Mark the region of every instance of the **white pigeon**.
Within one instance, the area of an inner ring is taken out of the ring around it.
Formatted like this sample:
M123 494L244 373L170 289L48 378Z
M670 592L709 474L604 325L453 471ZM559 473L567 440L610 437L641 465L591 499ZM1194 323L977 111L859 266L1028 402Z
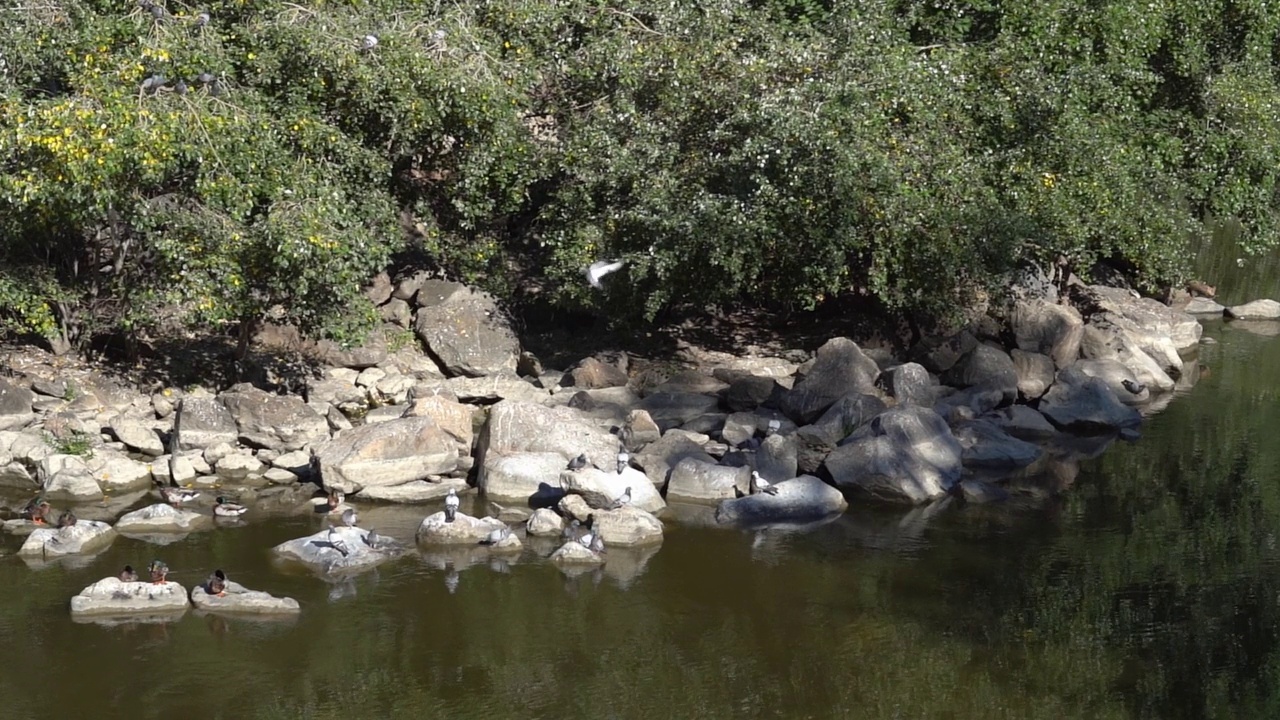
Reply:
M451 488L448 493L445 500L445 510L446 522L452 523L460 506L460 500L457 495L455 490Z
M585 273L589 283L593 288L602 289L601 279L607 275L621 269L625 264L626 260L618 260L612 261L603 260L592 263L586 270Z
M774 485L762 477L757 471L752 471L752 486L753 494L758 493L763 493L773 495L778 494L778 488Z
M510 527L504 524L501 528L496 529L490 532L486 538L480 542L480 544L494 546L498 545L505 541L511 534Z
M330 527L328 534L328 542L331 548L339 552L344 557L349 556L349 550L341 536L334 527Z
M629 464L630 456L625 450L618 452L617 459L617 473L622 474Z
M780 431L781 423L779 419L771 419L768 423L766 431L766 437L771 436Z

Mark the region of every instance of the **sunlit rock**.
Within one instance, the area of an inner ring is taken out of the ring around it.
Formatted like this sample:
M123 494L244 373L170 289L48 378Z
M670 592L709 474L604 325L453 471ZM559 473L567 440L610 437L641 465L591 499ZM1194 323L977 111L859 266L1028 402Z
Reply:
M185 509L180 509L164 503L158 503L123 515L117 522L115 528L118 532L135 534L158 533L183 533L206 529L212 526L212 518L208 515Z
M720 502L716 512L716 521L722 523L761 524L766 523L814 520L845 511L849 505L841 492L814 476L806 475L773 483L778 492L774 494L758 493Z
M107 577L87 587L71 599L71 611L73 615L108 615L113 616L158 614L169 616L173 613L183 611L189 606L187 590L176 582L153 583L149 582L122 582L118 577Z
M264 614L299 613L301 608L295 599L286 597L277 597L262 591L249 590L238 583L228 580L225 585L225 595L221 596L210 593L204 584L198 585L191 590L191 602L197 609L214 612L245 614Z
M74 525L62 528L39 528L29 534L19 551L20 556L51 557L79 554L91 554L108 546L116 538L116 533L111 526L103 522L91 520L81 520Z

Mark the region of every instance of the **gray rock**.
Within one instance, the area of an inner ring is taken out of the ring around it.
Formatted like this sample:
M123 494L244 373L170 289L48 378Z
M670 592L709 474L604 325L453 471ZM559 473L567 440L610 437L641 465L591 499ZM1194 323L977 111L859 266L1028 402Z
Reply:
M571 540L566 542L549 556L552 563L559 565L598 565L605 563L605 559L601 554L594 552L577 541Z
M996 411L990 418L1006 432L1017 438L1027 440L1042 440L1052 437L1058 433L1057 429L1037 410L1024 405L1013 405Z
M1233 306L1224 310L1226 317L1239 320L1269 320L1280 319L1280 302L1269 299L1258 299L1245 304Z
M520 353L519 343L505 315L491 297L458 283L432 279L423 283L416 296L419 309L416 316L415 331L448 374L480 377L502 372L514 373Z
M1009 322L1018 349L1027 352L1038 353L1049 357L1058 368L1066 367L1077 359L1084 330L1084 320L1075 308L1045 301L1041 298L1016 301L1010 315Z
M654 392L643 399L641 406L662 431L681 426L707 413L714 413L719 407L719 397L695 393L677 392Z
M727 416L720 432L720 438L731 447L736 447L753 438L758 438L766 433L770 422L776 420L779 424L778 433L783 434L793 433L796 429L795 424L776 411L763 410L755 412L736 412Z
M229 580L225 583L225 596L211 595L203 584L195 586L191 592L191 602L197 609L211 612L256 615L293 614L300 612L300 605L296 600L286 597L277 597L265 592L250 590L236 582Z
M834 445L868 422L886 408L885 402L874 396L855 392L841 397L809 427L810 435L816 438L820 437L827 444Z
M875 394L875 382L880 372L875 362L866 356L852 339L842 338L832 338L818 350L813 366L803 380L796 383L794 387L780 398L780 409L798 424L809 424L819 417L838 400L851 392Z
M966 330L955 335L945 338L930 336L923 339L912 351L912 356L929 371L935 373L941 373L949 370L958 362L960 358L969 353L978 343L978 339Z
M700 441L692 434L679 430L673 430L662 436L659 440L648 445L641 451L633 456L633 460L643 468L645 473L659 490L667 485L671 469L681 461L690 458L709 464L715 464L716 460L704 450L704 443L709 439L702 435Z
M62 528L39 528L30 533L19 550L18 555L46 558L80 554L91 554L108 546L116 538L116 533L107 523L88 519L79 521L74 525Z
M6 379L0 378L0 430L10 430L19 429L31 424L36 419L33 409L34 394L28 389L15 384Z
M1017 388L1019 393L1024 399L1031 400L1039 398L1052 384L1056 375L1054 361L1049 357L1039 353L1013 349L1010 354L1017 376ZM1079 342L1074 347L1078 356L1079 350ZM1082 326L1080 335L1084 335Z
M225 481L234 483L244 480L252 475L260 476L264 468L264 464L248 452L243 451L226 455L217 461L216 468L216 474Z
M1182 310L1188 314L1197 315L1208 315L1223 316L1226 310L1224 306L1209 298L1199 297L1192 297Z
M1039 447L1031 443L1015 438L995 423L980 419L958 424L951 430L963 449L962 462L966 467L987 468L1002 470L1011 470L1024 467L1036 461L1042 453Z
M365 390L356 386L354 382L356 375L347 369L330 368L326 377L308 382L308 398L312 404L322 403L347 411L363 410L368 404L368 396Z
M1107 334L1122 336L1127 343L1140 349L1156 362L1158 367L1172 378L1179 376L1184 365L1178 348L1170 336L1162 332L1141 326L1131 319L1110 313L1100 313L1092 316L1090 322L1090 330L1099 330Z
M723 394L725 406L731 411L737 412L753 410L776 396L780 398L785 389L774 377L747 375L733 380Z
M943 376L943 381L950 385L960 388L968 388L973 387L999 390L1002 394L1004 403L1016 400L1018 392L1018 375L1011 357L1002 350L989 345L980 343L964 356L949 370Z
M115 528L120 533L184 533L212 528L213 522L210 516L188 510L175 508L168 504L158 503L126 514L117 521Z
M564 519L554 510L547 508L539 508L532 513L526 523L526 532L529 536L538 537L559 537L563 531L565 524Z
M368 487L400 484L450 472L457 467L458 455L456 441L429 417L411 417L350 429L316 447L315 452L325 486L355 492Z
M385 305L380 308L379 312L382 320L396 325L403 328L407 328L411 326L413 319L413 311L408 302L398 298L393 298Z
M1203 332L1202 325L1187 313L1168 306L1152 298L1134 297L1128 290L1099 286L1090 286L1088 290L1093 300L1101 311L1125 317L1136 327L1156 338L1167 338L1175 351L1184 351L1196 347ZM1090 322L1095 322L1091 316Z
M359 499L409 504L432 502L444 498L451 488L460 493L468 487L465 479L445 478L437 482L417 480L397 485L385 486L366 486L359 493Z
M42 476L47 478L44 495L51 500L68 500L78 502L92 501L101 499L103 494L101 489L83 458L64 454L55 454L44 457L39 463Z
M373 332L358 346L347 347L328 339L317 341L315 348L317 359L325 365L358 369L369 368L387 360L388 350L384 333L379 330Z
M710 374L697 370L685 370L671 376L653 388L653 392L682 393L721 396L729 386L727 383Z
M239 434L235 420L225 406L214 397L187 397L182 400L181 436L179 443L179 450L201 450L222 443L235 443Z
M385 405L370 409L364 418L364 424L373 424L397 419L403 416L404 412L408 409L408 405Z
M329 428L327 420L298 397L274 395L250 386L241 385L232 391L222 394L221 400L230 412L237 425L240 440L247 445L286 452L301 449L308 445L329 439ZM183 435L188 430L184 418Z
M307 474L309 472L311 457L311 453L305 450L297 450L278 455L271 459L270 463L273 467L286 470L297 475Z
M545 402L550 396L547 391L511 373L503 371L491 374L485 377L456 377L440 382L437 386L446 390L463 402L480 403L498 402L504 400L530 402Z
M476 545L487 538L491 532L506 526L500 519L486 517L478 518L460 512L456 514L454 522L446 522L445 512L438 512L423 519L416 533L416 542L426 545Z
M615 466L619 443L618 439L583 417L579 412L567 407L548 407L524 402L504 401L492 407L477 444L476 459L482 468L487 464L487 456L491 452L507 456L523 453L557 453L562 459L564 468L570 459L584 453L592 465L603 468ZM547 482L555 484L559 469Z
M846 511L848 504L842 493L837 489L810 475L805 475L773 483L778 490L776 495L759 493L722 501L717 507L715 518L718 523L758 524L811 521Z
M371 569L399 555L401 551L396 547L373 549L365 540L368 531L358 527L335 526L334 531L340 538L347 552L345 556L329 542L329 527L312 535L284 542L274 547L273 552L283 559L295 561L323 574L345 574Z
M1147 402L1151 396L1150 388L1140 386L1138 378L1126 365L1115 359L1086 360L1076 362L1072 369L1085 375L1103 380L1119 400L1128 405L1138 405ZM1133 388L1141 388L1140 392L1134 393Z
M797 476L798 452L798 442L793 436L781 435L774 435L764 439L755 455L755 468L766 480L779 482Z
M185 611L189 606L187 590L175 581L156 584L149 582L122 582L116 577L107 577L85 588L71 599L70 606L72 615L101 615L110 616L164 614Z
M669 502L677 502L711 504L749 492L750 469L743 467L730 467L706 463L686 456L671 471L667 489L667 498Z
M593 357L589 357L582 360L568 371L562 383L577 388L588 389L618 387L627 385L629 379L626 373L615 365L605 362Z
M629 450L634 451L650 443L658 441L661 436L661 430L649 412L644 409L635 409L628 413L624 426L628 436L627 446Z
M1121 403L1104 380L1087 376L1082 372L1068 368L1059 374L1059 380L1041 400L1038 408L1055 426L1071 432L1096 433L1136 427L1141 424L1141 416L1138 411Z
M567 517L571 517L583 522L594 515L594 530L600 533L606 546L635 547L657 544L663 540L663 525L655 516L636 507L627 506L614 510L592 508L580 495L568 495L560 503L561 510Z
M121 415L117 415L110 420L108 427L113 435L131 449L154 457L162 454L166 451L158 434L151 428L145 425L137 418Z
M149 465L125 456L106 451L97 452L86 463L102 492L113 495L131 490L146 488L152 484L152 473Z
M1123 364L1139 382L1151 389L1162 392L1171 391L1175 386L1175 382L1158 362L1137 345L1129 335L1113 325L1104 321L1087 325L1082 346L1082 357L1086 360L1114 360Z
M916 404L926 406L932 405L935 399L934 384L927 370L918 363L908 362L884 371L880 380L886 387L890 395L894 397L899 404Z
M477 480L477 486L490 498L498 502L531 503L538 504L557 501L562 493L560 487L560 472L566 468L568 462L562 454L551 452L519 452L508 455L491 452L486 455Z
M622 474L611 471L588 467L577 471L563 470L559 473L559 482L562 489L569 493L580 495L594 508L607 508L629 488L632 496L631 504L650 513L657 513L665 509L666 503L653 484L645 474L633 468L627 467Z
M961 475L963 450L942 418L932 410L915 406L902 406L888 409L853 435L827 457L825 467L838 488L863 492L877 500L918 504L942 497Z

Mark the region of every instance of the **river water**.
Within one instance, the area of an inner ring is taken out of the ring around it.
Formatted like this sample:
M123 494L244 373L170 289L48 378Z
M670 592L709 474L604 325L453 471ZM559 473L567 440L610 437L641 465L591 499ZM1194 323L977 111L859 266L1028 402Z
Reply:
M319 528L314 518L274 518L197 534L163 547L123 537L87 564L32 567L16 557L17 539L0 537L0 717L261 718L1178 718L1280 717L1280 402L1280 325L1218 324L1206 328L1219 342L1199 352L1208 376L1145 424L1140 442L1116 445L1084 464L1064 493L1035 502L904 511L858 508L833 522L801 532L723 530L669 522L665 544L650 553L615 553L605 571L569 578L534 554L498 567L484 562L450 573L442 559L417 553L335 586L270 562L269 547ZM298 598L304 611L289 622L256 622L190 614L170 625L80 625L69 619L68 598L127 563L143 567L153 557L163 558L188 588L218 566L249 587ZM1274 294L1275 268L1227 259L1215 268L1220 287L1234 283L1227 300ZM364 523L409 542L424 508L364 508Z

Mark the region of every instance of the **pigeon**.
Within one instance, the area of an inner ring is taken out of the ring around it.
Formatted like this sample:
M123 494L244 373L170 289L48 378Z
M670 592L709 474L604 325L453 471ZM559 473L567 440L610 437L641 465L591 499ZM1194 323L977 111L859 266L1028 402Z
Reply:
M206 72L202 72L197 77L197 81L201 84L207 85L215 82L216 78L213 74Z
M617 473L622 474L629 464L630 456L625 450L620 450L617 456Z
M210 14L206 11L202 11L195 17L194 26L197 28L204 28L210 21Z
M625 260L618 260L612 261L603 260L592 263L586 270L585 273L589 283L593 288L602 289L601 279L607 275L621 269L625 265Z
M147 9L155 20L160 21L164 19L165 15L165 11L163 7L155 4L150 4Z
M752 494L761 493L772 495L778 494L778 487L765 479L756 471L752 471L752 479L751 484Z
M341 514L341 520L344 526L349 527L356 527L358 520L358 514L354 508L348 508Z
M582 469L588 464L588 460L585 454L580 454L568 463L568 470L575 471Z
M595 553L604 553L605 547L602 535L598 532L595 532L587 545L588 549Z
M591 514L582 526L585 530L578 537L578 542L584 546L590 549L593 542L596 536L596 532L594 529L594 523L595 519L594 514Z
M150 579L153 584L161 584L167 582L167 574L169 570L168 566L160 560L153 560L150 564L148 568Z
M446 496L444 509L446 522L453 523L460 505L460 500L457 495L455 490L451 488Z
M379 42L378 38L374 35L370 34L364 36L361 40L360 44L363 51L370 51L378 46Z
M188 87L184 80L180 79L174 86L174 91L179 95L186 95L188 91Z
M349 554L349 550L346 545L341 536L334 527L330 527L327 538L330 547L339 552L345 559Z
M609 509L615 510L629 504L632 500L632 487L627 487L623 493L619 497L614 500Z
M64 528L71 527L77 524L78 519L72 511L68 510L60 514L58 518L57 525L58 528Z
M125 565L119 576L119 580L122 582L138 582L138 574L131 565Z
M501 544L512 534L509 526L503 524L503 526L490 532L488 536L483 540L481 540L479 544L492 546Z
M382 539L375 530L369 529L362 539L369 547L376 550L380 541Z
M1145 384L1126 378L1121 381L1124 388L1129 392L1135 395L1141 394L1143 391L1147 389Z
M779 432L781 427L781 422L777 419L772 419L768 421L765 435L768 437L773 435Z
M580 530L581 522L575 518L571 520L572 521L563 528L561 535L561 539L564 541L570 541L575 540Z

